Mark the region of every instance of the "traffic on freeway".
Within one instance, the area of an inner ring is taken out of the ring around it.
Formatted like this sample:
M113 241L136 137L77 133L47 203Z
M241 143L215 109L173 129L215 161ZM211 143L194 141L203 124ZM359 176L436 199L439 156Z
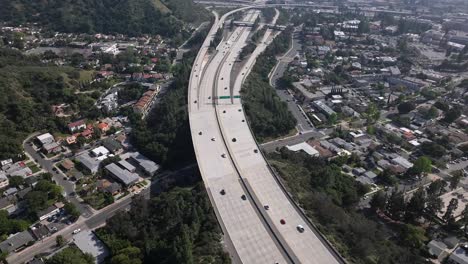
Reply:
M340 259L335 252L312 226L287 194L269 169L268 165L260 152L247 123L238 93L243 82L255 62L255 58L265 49L275 35L271 30L267 30L261 43L244 65L231 88L231 74L233 65L251 30L250 28L238 27L228 33L213 52L209 54L209 45L215 33L230 13L215 22L194 63L189 88L189 114L193 143L200 171L210 198L227 241L234 250L231 254L235 262L246 263L341 263ZM253 22L259 15L258 11L249 10L243 18L244 22Z

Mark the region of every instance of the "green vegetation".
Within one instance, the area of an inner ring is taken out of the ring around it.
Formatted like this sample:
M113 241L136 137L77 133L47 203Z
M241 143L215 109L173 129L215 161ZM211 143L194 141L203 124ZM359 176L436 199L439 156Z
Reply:
M127 85L126 85L121 88L118 93L118 97L119 101L123 102L123 103L139 99L146 90L148 89L139 83L132 83Z
M85 116L93 116L99 113L94 106L95 99L86 94L75 94L74 92L79 86L78 79L69 78L75 70L70 67L59 67L40 64L40 57L23 55L18 51L0 48L0 95L0 140L0 159L16 157L22 153L22 142L27 135L35 131L46 130L54 132L66 129L67 118L55 118L50 107L55 104L68 103L73 111L79 112Z
M270 157L272 164L284 180L288 188L295 198L304 209L321 231L350 263L424 263L416 252L425 240L424 233L421 229L411 225L403 226L397 226L392 230L372 220L357 212L354 208L360 196L367 190L352 178L342 174L339 167L322 159L311 157L304 153L294 153L282 148L281 153L273 154ZM387 197L380 195L371 204L377 207L385 207Z
M241 93L244 106L247 115L250 121L251 128L259 141L263 140L270 137L276 137L287 134L293 129L296 123L295 119L289 111L286 104L280 100L275 91L269 84L268 74L277 62L275 56L286 51L289 47L291 32L292 32L290 27L277 37L272 43L257 59L256 63L242 88Z
M5 240L8 236L8 235L27 230L30 224L29 222L24 220L10 219L6 210L0 210L0 239L1 241Z
M83 253L76 247L68 247L53 256L45 261L46 264L94 264L95 262L94 258L91 254L87 253Z
M113 197L111 194L100 192L96 192L92 193L89 193L85 196L83 198L84 201L95 209L98 210L107 206L108 205L112 204L114 201Z
M162 2L151 0L125 0L116 2L111 0L93 1L87 0L67 1L55 0L47 1L3 0L0 12L0 18L4 21L19 24L26 22L36 22L53 31L81 33L96 33L115 34L119 33L134 36L144 34L157 34L176 37L181 34L184 28L183 21L195 23L208 19L208 12L191 1L181 0L171 0Z
M276 8L270 7L269 8L265 8L261 9L262 15L264 17L265 21L267 24L272 22L275 15L276 14L275 9Z
M39 180L32 190L26 194L24 198L25 202L25 208L27 208L27 213L31 219L36 219L38 212L45 209L63 198L61 192L62 194L62 188L46 178Z
M192 188L176 188L150 200L138 198L134 201L129 212L120 212L108 220L106 227L97 230L98 236L104 241L111 251L111 258L110 263L152 263L156 260L160 263L231 263L228 255L224 253L220 244L221 235L218 224L203 186L199 184Z
M140 152L149 158L165 166L170 167L185 162L194 160L194 155L192 145L188 119L187 104L187 93L188 81L193 58L193 52L188 52L189 59L184 58L182 62L176 66L173 71L176 78L168 92L156 106L146 120L141 120L137 118L133 119L134 128L131 135L131 139Z
M56 243L57 247L61 247L65 245L66 243L66 241L62 235L58 235L56 238Z

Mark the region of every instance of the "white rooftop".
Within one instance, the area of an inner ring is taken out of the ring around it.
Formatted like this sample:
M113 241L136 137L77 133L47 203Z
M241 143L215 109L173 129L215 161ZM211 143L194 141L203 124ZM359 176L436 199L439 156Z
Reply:
M47 133L37 136L37 139L42 143L46 143L54 140L54 138L50 133Z
M90 151L97 157L101 156L105 156L109 154L111 152L108 149L102 146L101 146L99 147L98 147Z
M305 142L303 142L298 144L290 146L287 146L288 149L295 152L302 150L303 151L311 156L318 156L319 154L319 153L316 149Z

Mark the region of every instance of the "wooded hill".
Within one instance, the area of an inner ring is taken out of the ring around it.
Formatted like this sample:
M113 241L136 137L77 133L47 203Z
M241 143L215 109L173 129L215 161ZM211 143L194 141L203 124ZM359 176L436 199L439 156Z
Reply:
M191 0L166 0L162 2L158 0L84 0L45 0L41 1L23 0L0 0L0 20L16 25L28 22L34 22L45 27L50 30L62 32L85 33L124 34L132 36L137 36L143 34L160 34L164 36L172 36L184 30L184 22L197 23L208 19L208 12L200 6L195 5Z

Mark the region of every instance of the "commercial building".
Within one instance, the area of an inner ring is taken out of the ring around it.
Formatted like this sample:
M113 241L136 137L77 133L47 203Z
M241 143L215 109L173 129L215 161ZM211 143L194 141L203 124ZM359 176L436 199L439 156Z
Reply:
M59 213L61 208L63 207L63 204L61 203L57 203L43 210L38 212L37 214L40 221L44 220L55 215Z
M326 116L329 117L334 114L336 114L336 112L326 105L324 101L320 100L319 101L315 101L312 103L314 107L315 107Z
M114 163L110 163L112 164L108 164L105 168L113 178L121 183L125 186L128 187L134 184L139 181L139 176L135 173L133 173L125 169L123 169L116 164Z
M299 151L303 151L308 154L308 155L317 157L319 156L319 152L313 147L305 142L303 142L298 144L290 146L285 146L290 150L295 152Z
M152 177L156 171L159 170L160 166L154 162L150 160L138 152L134 152L132 153L126 153L126 154L124 159L128 159L130 162L135 164L142 170L147 174Z
M88 253L92 255L95 259L95 263L99 264L104 262L105 258L110 254L104 243L91 231L82 231L82 232L75 234L73 238L73 243L84 253Z

